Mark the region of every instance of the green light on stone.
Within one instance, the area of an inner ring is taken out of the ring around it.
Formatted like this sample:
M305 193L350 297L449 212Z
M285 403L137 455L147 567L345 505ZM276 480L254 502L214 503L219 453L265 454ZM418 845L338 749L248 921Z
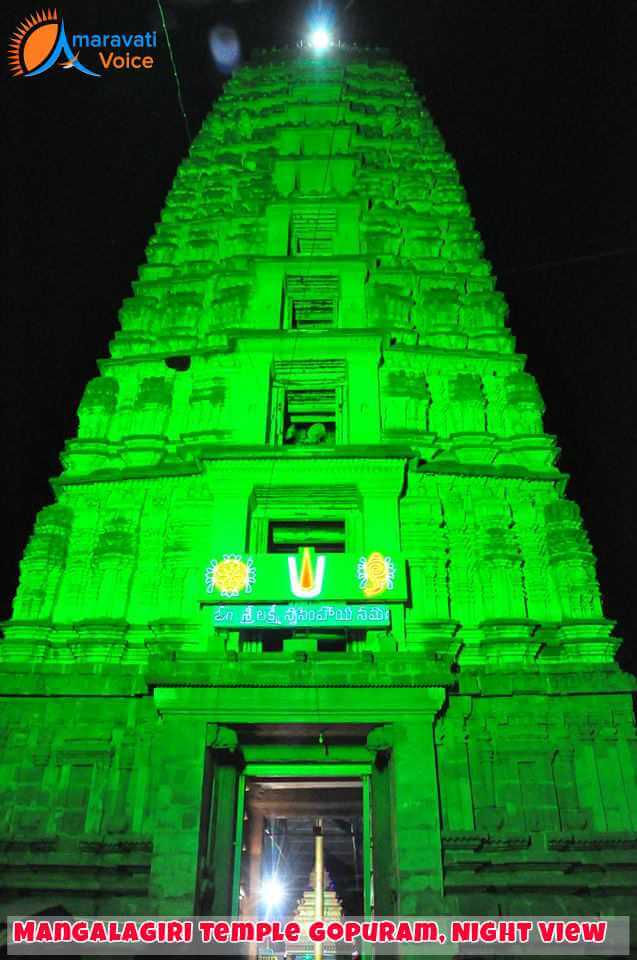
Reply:
M0 651L2 710L2 891L4 911L109 915L230 915L249 879L241 847L259 848L248 788L250 763L263 780L353 781L363 799L360 873L364 904L381 916L627 914L634 900L637 811L633 680L617 668L612 622L604 617L594 557L577 505L566 498L555 439L543 430L543 400L507 325L507 306L488 262L455 164L404 68L380 50L349 49L339 43L320 56L317 47L265 53L232 75L178 170L109 349L79 403L77 434L66 443L52 504L40 511L20 565L20 583Z

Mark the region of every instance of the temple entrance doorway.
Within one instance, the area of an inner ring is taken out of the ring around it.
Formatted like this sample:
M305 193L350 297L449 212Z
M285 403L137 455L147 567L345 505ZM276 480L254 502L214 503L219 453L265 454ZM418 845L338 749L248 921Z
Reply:
M217 728L207 753L200 853L200 869L196 901L198 914L299 922L389 915L393 905L393 842L390 778L392 768L391 751L368 746L372 725L328 724L245 725ZM297 955L305 958L307 949Z
M235 864L233 899L236 913L242 917L254 917L308 923L320 917L327 921L368 915L372 906L370 791L370 770L360 765L316 764L309 766L294 764L286 765L248 764L239 781L236 850L241 852ZM298 958L308 955L308 945L299 944Z

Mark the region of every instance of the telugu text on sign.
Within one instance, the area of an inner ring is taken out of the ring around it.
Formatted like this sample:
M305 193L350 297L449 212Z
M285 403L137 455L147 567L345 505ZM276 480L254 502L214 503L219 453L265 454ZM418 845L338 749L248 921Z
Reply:
M216 627L231 629L246 629L250 628L265 629L322 629L326 627L349 628L381 628L390 626L390 611L387 605L305 604L234 605L228 604L213 607L213 622Z

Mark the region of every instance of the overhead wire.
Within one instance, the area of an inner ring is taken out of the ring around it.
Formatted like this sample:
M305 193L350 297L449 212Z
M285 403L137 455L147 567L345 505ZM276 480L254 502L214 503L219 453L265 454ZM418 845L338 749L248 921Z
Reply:
M506 276L514 274L533 271L577 263L589 262L609 257L620 256L626 254L637 254L637 247L626 247L605 251L601 251L594 254L584 255L557 260L546 261L535 264L505 269L499 272L498 276Z
M157 0L157 4L168 49L176 86L178 104L184 121L185 129L189 147L192 143L192 137L189 123L184 104L179 76L175 59L161 0Z

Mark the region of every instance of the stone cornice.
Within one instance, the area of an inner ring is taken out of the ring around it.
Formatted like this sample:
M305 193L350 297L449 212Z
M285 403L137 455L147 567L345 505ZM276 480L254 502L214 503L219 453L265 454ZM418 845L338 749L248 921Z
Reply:
M87 663L83 662L53 663L14 660L0 665L0 697L30 696L107 697L144 697L156 686L179 689L219 690L224 689L321 689L332 692L367 688L408 690L446 689L453 696L480 698L524 697L531 701L535 698L587 697L629 695L637 691L637 679L620 671L616 665L553 665L550 671L542 671L521 665L506 671L485 667L469 672L452 673L449 662L431 659L419 653L384 654L371 652L343 657L306 654L292 656L255 654L213 659L196 653L175 660L153 655L147 662L136 664Z
M286 696L282 698L280 689L269 687L259 688L258 713L260 723L289 723L292 715L295 723L316 722L317 717L330 717L330 722L363 722L385 724L399 721L405 717L427 716L432 718L440 710L446 695L444 687L434 686L408 689L394 687L376 688L373 698L361 696L358 688L342 688L336 697L332 689L318 686L310 693L307 687L298 684L286 687ZM231 725L240 722L254 722L255 712L254 687L220 688L179 688L157 685L153 693L156 710L160 716L190 716Z
M344 445L319 451L315 448L305 450L299 447L283 448L269 445L253 446L201 442L176 447L189 459L168 459L158 464L110 468L83 474L64 474L49 479L54 492L66 487L136 480L151 480L200 475L209 471L207 464L227 462L233 472L246 466L250 475L256 462L284 464L315 462L320 465L321 474L331 464L341 471L354 463L357 475L363 464L411 461L410 476L427 475L491 478L505 480L541 481L557 485L562 495L570 478L557 469L534 470L518 465L491 465L424 459L420 450L408 441L360 445Z

